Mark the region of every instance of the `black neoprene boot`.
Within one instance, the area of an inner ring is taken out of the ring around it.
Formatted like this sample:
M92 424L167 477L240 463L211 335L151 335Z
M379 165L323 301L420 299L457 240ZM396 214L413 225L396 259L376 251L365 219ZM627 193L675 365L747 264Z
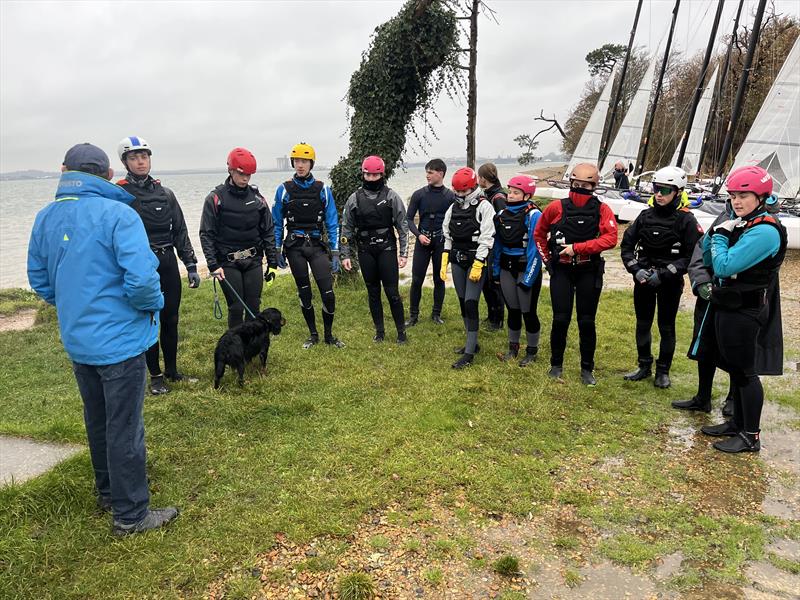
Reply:
M664 389L671 387L671 381L668 372L664 371L657 371L654 380L654 387Z
M701 431L703 434L715 437L719 437L734 436L738 434L739 428L732 419L717 425L706 425L701 427Z
M548 373L548 377L556 379L561 378L563 373L563 369L561 365L552 365Z
M407 337L405 330L398 332L396 342L400 345L406 344L408 340Z
M508 351L504 354L498 352L498 358L502 361L506 362L511 360L517 358L519 353L520 345L519 343L511 343L510 341Z
M454 350L454 353L462 355L465 353L466 346L463 346ZM480 347L477 343L475 349L475 354L476 354L480 352Z
M715 449L728 453L753 452L760 452L760 435L757 431L754 435L743 431L739 431L737 435L733 436L726 440L713 443Z
M520 367L524 367L531 363L535 361L538 353L538 347L527 346L525 356L520 360L519 365Z
M153 395L160 395L165 394L169 392L169 388L165 385L163 373L158 375L150 377L150 393Z
M440 325L444 324L444 321L439 313L434 312L431 316L431 320L432 320L434 324Z
M410 314L408 319L405 322L405 326L406 328L415 326L419 322L418 315L412 314Z
M462 369L467 367L473 363L474 358L474 354L463 353L457 361L452 364L452 369Z
M377 343L383 342L385 338L385 332L383 331L376 331L376 333L373 338L373 341Z
M638 381L643 380L649 377L652 373L651 369L652 361L641 361L640 359L638 369L635 370L624 375L624 380L629 381Z
M594 386L598 383L594 376L592 371L587 369L581 369L581 382L585 385L590 386Z
M711 412L711 403L710 399L704 401L698 398L698 396L693 396L690 400L680 401L674 401L671 403L673 408L684 410L699 411L708 413Z

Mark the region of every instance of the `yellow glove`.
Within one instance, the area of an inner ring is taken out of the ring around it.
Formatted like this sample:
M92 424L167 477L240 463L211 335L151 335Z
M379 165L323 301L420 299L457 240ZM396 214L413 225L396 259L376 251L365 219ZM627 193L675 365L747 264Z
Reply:
M469 280L473 282L477 282L481 279L482 271L485 265L483 261L475 259L469 273Z
M449 262L449 252L445 250L442 254L441 262L440 275L440 279L445 282L447 278L447 266Z

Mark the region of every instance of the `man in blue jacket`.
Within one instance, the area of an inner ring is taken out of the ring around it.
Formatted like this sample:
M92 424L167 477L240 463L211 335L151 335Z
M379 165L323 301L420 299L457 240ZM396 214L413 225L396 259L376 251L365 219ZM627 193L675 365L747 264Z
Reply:
M178 516L175 508L149 509L143 410L146 376L145 351L157 340L158 314L164 303L157 269L158 261L150 250L142 220L129 205L135 197L109 181L113 175L106 153L89 143L76 145L66 153L55 201L38 212L30 237L28 256L28 276L31 287L42 299L56 307L62 341L70 359L84 405L84 416L98 496L98 506L113 513L113 533L120 536L161 527Z

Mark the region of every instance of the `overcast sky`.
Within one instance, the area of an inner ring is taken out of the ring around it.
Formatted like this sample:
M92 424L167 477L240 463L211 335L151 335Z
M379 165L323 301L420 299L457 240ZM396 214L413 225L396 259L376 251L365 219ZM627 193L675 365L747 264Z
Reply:
M315 146L319 164L333 165L347 150L344 94L374 28L398 12L402 1L299 2L176 2L140 0L136 2L0 2L0 172L28 169L57 170L69 145L87 140L106 149L117 171L116 143L127 134L145 137L153 148L156 170L223 167L228 150L239 145L252 149L262 165L274 168L276 159L302 139ZM532 119L542 109L564 121L577 100L588 76L584 56L606 42L627 43L636 4L635 0L544 0L514 1L490 0L500 24L482 17L479 28L477 153L484 156L517 154L514 136L540 128ZM676 49L692 52L705 47L717 0L683 0L675 38ZM437 108L441 121L436 128L439 138L424 155L464 156L466 108L443 95ZM674 0L645 0L636 44L654 47L668 27ZM730 32L737 1L727 1L720 33ZM539 151L558 150L558 135L544 134ZM798 14L798 1L777 0L778 11ZM423 158L415 147L407 147L406 160ZM751 20L756 0L745 1L746 19Z

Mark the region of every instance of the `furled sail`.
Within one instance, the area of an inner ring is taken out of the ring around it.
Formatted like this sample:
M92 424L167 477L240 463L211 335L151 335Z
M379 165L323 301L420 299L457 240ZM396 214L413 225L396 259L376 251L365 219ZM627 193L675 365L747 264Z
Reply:
M718 72L718 66L714 71L699 102L691 128L681 168L688 174L698 173L699 167L698 163L702 147L704 134L706 129L715 86ZM681 139L669 164L674 165L677 163L678 154L681 144Z

